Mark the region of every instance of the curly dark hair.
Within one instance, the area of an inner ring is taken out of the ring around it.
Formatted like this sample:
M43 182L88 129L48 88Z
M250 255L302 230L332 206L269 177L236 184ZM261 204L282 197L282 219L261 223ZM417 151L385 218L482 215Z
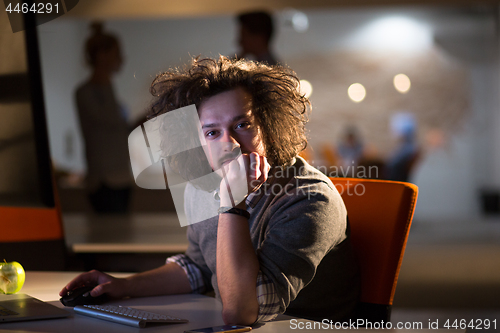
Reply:
M299 79L291 69L283 66L272 66L243 59L234 60L221 56L217 59L204 59L194 58L191 64L181 69L175 69L159 74L151 84L150 91L155 98L149 108L150 118L183 107L194 104L198 108L204 100L220 93L242 87L250 94L252 99L253 113L260 127L266 151L266 157L271 165L280 166L289 165L293 158L307 146L305 127L310 109L310 101L298 91ZM180 134L180 129L172 129Z

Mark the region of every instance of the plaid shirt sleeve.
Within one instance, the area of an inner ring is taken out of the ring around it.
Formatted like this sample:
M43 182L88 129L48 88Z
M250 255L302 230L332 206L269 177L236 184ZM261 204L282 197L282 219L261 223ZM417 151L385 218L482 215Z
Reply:
M259 313L256 322L270 321L276 317L279 313L279 299L274 286L273 282L265 275L259 270L257 278L257 298L259 306Z
M279 299L275 290L273 282L269 279L260 271L258 273L256 287L257 295L257 299L259 306L259 313L256 322L270 321L276 317L279 313ZM199 268L184 254L180 254L167 258L166 263L175 263L181 267L186 273L193 293L203 293L207 290Z
M180 254L167 258L166 263L175 263L181 267L185 272L188 278L192 291L192 293L196 293L201 294L205 292L206 288L200 269L184 254Z

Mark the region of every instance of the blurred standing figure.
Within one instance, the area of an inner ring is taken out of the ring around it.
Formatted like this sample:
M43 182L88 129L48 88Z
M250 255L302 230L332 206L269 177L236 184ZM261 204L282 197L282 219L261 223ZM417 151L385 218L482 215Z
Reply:
M76 89L76 101L82 132L84 138L87 163L87 186L90 203L96 213L125 213L128 208L132 179L130 167L128 148L128 138L129 130L125 113L116 100L111 81L112 76L119 71L122 64L122 59L119 41L115 36L103 32L102 23L94 23L91 26L92 34L85 43L85 52L86 60L92 70L90 78Z
M337 148L337 152L339 156L341 165L344 169L345 174L350 177L355 177L355 170L363 156L364 146L359 134L358 130L354 126L350 126L345 129L343 137Z
M386 178L390 180L409 182L410 174L420 156L420 150L417 141L417 124L412 114L408 113L398 113L393 116L391 120L391 127L393 134L398 141L398 145L396 149L389 158L386 164Z
M250 60L254 60L266 63L269 65L276 65L278 62L270 50L270 42L273 36L274 28L272 16L269 13L262 11L250 12L238 15L238 21L240 26L239 35L239 44L241 48L238 58L246 58Z

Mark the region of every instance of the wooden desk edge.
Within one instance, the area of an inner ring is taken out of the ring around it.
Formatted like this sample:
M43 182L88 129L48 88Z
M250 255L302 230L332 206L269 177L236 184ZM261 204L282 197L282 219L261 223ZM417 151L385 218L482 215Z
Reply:
M119 243L77 243L72 245L72 251L75 253L184 253L187 248L187 244L141 244Z

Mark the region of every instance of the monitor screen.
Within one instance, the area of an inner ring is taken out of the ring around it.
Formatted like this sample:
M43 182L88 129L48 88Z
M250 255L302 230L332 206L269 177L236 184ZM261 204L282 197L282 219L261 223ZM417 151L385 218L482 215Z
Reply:
M25 30L13 33L6 13L0 14L0 83L0 206L39 207L54 207L53 182L48 141L41 76L37 34L34 17L30 15L23 15Z

